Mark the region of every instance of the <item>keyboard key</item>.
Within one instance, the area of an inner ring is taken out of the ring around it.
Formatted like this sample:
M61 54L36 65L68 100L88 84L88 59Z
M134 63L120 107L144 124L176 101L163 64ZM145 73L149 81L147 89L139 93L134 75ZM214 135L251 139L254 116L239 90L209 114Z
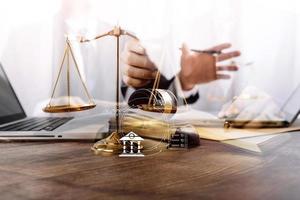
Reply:
M64 118L56 117L50 117L52 118L46 117L42 117L44 118L31 118L18 122L2 127L0 127L0 131L38 131L42 130L51 131L55 130L55 129L64 124L74 118L70 117L62 117Z
M49 125L50 124L54 123L54 121L57 121L61 119L52 120L46 119L44 120L43 120L39 122L30 124L26 126L18 128L17 130L16 128L16 131L20 130L25 131L29 131L37 127L44 127Z
M60 126L64 124L68 121L70 120L68 119L64 119L66 120L62 120L52 124L51 125L44 128L43 130L49 131L53 131L54 130Z
M47 123L48 120L46 119L41 119L37 120L34 120L30 123L28 123L24 125L14 127L10 128L15 131L20 131L18 130L26 131L26 129L30 130L32 128L30 127L41 125L45 123Z

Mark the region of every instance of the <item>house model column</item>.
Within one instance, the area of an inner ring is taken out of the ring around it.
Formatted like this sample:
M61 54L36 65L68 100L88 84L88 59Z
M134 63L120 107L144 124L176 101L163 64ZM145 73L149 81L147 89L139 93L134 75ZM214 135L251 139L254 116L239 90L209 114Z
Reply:
M141 141L145 140L139 136L135 133L134 132L130 132L119 140L123 141L123 150L122 154L118 155L121 157L144 157L144 156L141 152ZM137 142L138 146L137 150L135 153L134 148L134 142ZM126 143L129 142L130 142L130 149L127 148ZM128 152L129 150L129 154Z

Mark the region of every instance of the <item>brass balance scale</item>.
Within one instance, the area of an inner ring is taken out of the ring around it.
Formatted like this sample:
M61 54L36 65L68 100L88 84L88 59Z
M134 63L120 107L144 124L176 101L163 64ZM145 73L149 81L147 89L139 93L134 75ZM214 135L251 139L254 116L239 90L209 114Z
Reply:
M82 78L72 47L70 40L67 37L62 61L57 78L55 82L51 97L49 102L43 110L44 112L53 113L76 112L95 108L96 105L88 91L87 87ZM122 29L118 25L110 31L94 38L90 40L82 38L78 42L83 43L90 42L104 37L111 36L116 38L116 59L117 63L116 82L116 111L115 116L116 126L116 130L111 133L108 137L95 143L91 149L97 154L118 154L122 148L120 140L123 134L120 129L120 90L119 92L120 84L120 36L125 35L137 40L139 39L130 33ZM159 71L157 71L155 80L152 89L146 89L136 90L130 98L130 102L129 106L133 108L138 108L148 112L171 113L176 113L177 109L177 100L173 93L167 90L158 89L161 75ZM84 90L85 94L88 98L88 103L73 103L70 88L70 59L72 59ZM66 61L67 63L67 103L63 104L54 104L52 100L57 89L58 82L61 76L63 67Z

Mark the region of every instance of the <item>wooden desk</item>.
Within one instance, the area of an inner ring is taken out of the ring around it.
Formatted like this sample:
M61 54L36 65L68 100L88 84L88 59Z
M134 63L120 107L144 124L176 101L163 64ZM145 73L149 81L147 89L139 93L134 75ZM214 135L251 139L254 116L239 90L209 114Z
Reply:
M238 149L234 147L211 141L202 141L202 146L188 151L168 151L152 157L138 158L103 157L95 156L90 152L91 143L0 143L0 199L99 199L211 199L300 199L300 136L299 132L280 136L268 142L262 146L264 154L256 154Z

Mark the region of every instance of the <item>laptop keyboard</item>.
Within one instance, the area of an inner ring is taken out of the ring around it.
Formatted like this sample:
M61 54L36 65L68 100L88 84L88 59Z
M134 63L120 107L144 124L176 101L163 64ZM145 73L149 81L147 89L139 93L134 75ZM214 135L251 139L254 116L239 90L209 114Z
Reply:
M74 118L70 117L40 117L38 118L30 118L22 121L7 125L7 126L0 127L0 131L41 131L43 130L48 131L52 131L71 120L72 119Z

